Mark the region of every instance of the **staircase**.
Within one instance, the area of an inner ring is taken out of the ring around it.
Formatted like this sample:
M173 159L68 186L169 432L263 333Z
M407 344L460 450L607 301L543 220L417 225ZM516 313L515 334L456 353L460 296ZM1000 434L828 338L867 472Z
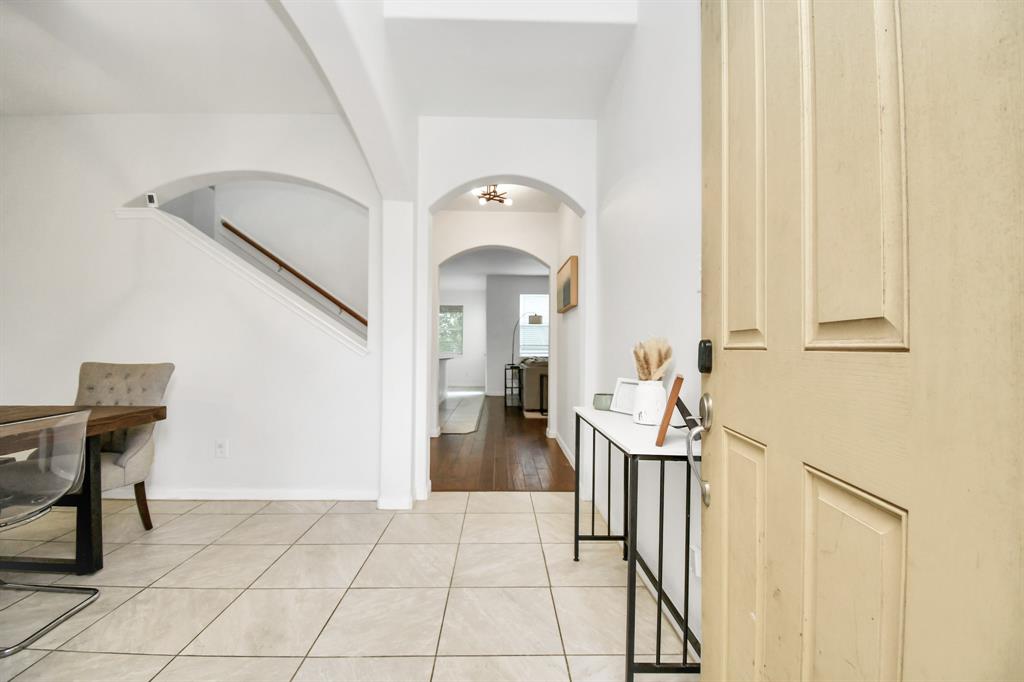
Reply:
M368 322L366 317L339 299L227 220L221 219L220 224L224 231L218 234L217 240L227 245L244 258L273 276L301 296L336 317L344 324L365 338Z

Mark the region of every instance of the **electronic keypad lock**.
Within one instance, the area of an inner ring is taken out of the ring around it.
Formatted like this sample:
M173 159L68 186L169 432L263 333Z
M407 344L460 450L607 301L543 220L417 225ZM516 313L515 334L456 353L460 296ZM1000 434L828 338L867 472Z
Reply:
M712 370L712 343L710 339L701 339L698 345L698 359L697 357L698 371L702 374L709 374Z

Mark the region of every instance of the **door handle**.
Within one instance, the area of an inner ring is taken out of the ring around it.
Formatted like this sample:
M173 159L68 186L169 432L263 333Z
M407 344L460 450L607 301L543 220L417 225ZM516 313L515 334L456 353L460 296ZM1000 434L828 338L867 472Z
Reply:
M686 440L686 452L689 464L700 485L702 503L706 507L710 507L710 483L702 478L693 455L693 443L698 437L703 441L703 436L711 426L713 414L711 396L707 393L703 393L699 403L699 425L688 430Z
M686 453L691 469L696 477L700 486L702 501L705 507L710 507L710 483L704 480L701 476L693 456L693 441L706 431L703 426L697 426L688 431L686 441Z

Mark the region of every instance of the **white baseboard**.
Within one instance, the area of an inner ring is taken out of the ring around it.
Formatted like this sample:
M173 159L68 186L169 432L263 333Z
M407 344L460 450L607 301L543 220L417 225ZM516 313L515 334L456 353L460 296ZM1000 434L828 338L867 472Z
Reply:
M378 508L384 510L407 510L411 509L413 505L413 501L411 496L407 497L401 498L380 498L378 501Z
M225 500L357 500L361 501L378 499L378 491L343 489L302 489L280 488L181 488L157 486L147 486L147 495L148 499ZM103 492L103 496L118 499L134 499L134 493L131 487L125 487Z
M554 436L563 454L571 466L575 469L575 458L571 449L566 444L559 433L555 433Z

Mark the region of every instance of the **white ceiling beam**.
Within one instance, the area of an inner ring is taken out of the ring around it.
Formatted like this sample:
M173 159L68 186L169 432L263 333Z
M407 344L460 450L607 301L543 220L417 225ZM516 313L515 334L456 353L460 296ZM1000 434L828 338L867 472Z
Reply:
M281 5L294 23L333 90L362 149L384 199L411 200L415 198L415 171L417 123L415 115L408 106L391 63L380 2L347 2L315 0L280 0Z

